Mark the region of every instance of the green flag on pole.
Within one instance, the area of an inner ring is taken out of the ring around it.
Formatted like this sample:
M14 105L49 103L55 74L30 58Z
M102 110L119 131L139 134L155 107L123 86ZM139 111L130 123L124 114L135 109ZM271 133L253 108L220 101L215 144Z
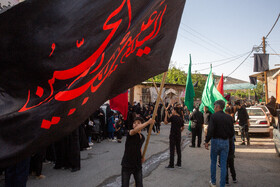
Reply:
M193 111L194 99L195 94L193 85L191 75L191 54L190 56L190 61L188 71L186 84L185 99L185 104L190 112L192 112ZM191 121L189 121L189 128L187 129L191 130Z
M208 107L210 112L213 113L214 113L214 102L218 100L223 100L226 104L227 102L227 101L220 93L216 88L214 84L214 82L212 72L212 65L205 85L202 96L201 103L199 110L202 112L204 112L203 110L204 106L206 106Z
M190 56L190 60L187 76L186 86L185 97L185 104L188 108L188 109L190 112L193 111L194 98L195 94L193 85L191 75L191 54Z

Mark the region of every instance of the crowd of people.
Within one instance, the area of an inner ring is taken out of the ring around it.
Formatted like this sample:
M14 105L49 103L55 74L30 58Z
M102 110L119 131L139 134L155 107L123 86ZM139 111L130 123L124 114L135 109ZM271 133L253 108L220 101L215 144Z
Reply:
M205 106L203 112L199 111L199 106L194 106L194 111L188 111L187 107L177 103L164 105L160 104L156 112L155 120L151 121L154 109L155 103L150 103L146 105L142 106L138 103L129 104L127 117L126 121L118 111L111 110L108 104L103 105L97 110L76 129L69 135L40 150L29 158L16 165L26 172L14 173L14 168L6 168L6 186L13 182L14 175L21 176L33 175L38 179L42 179L46 177L42 174L43 162L50 162L54 163L53 169L68 169L72 172L80 171L81 167L80 151L93 149L94 143L99 143L105 140L122 143L122 137L127 136L124 156L122 162L122 180L125 187L132 173L138 186L142 186L142 163L144 159L139 154L141 155L141 148L145 138L141 131L143 129L149 130L149 126L153 124L153 133L160 134L160 129L162 122L171 124L169 140L170 152L170 158L169 165L165 168L174 169L174 155L176 149L177 155L177 162L175 166L180 168L182 166L181 153L181 133L184 129L184 123L191 121L191 132L192 138L190 148L201 147L202 141L202 132L204 129L205 137L205 147L207 150L211 139L211 178L210 185L215 185L216 181L214 171L216 168L217 156L219 156L219 162L221 169L221 186L229 182L227 168L231 171L233 182L237 182L234 164L234 148L235 150L234 139L235 141L233 126L235 120L234 116L236 111L241 133L242 145L245 145L245 137L247 140L247 145L250 145L250 140L248 132L249 122L249 118L244 105L238 100L233 107L231 102L227 102L225 113L223 112L224 104L219 101L215 106L215 114L210 113L207 106ZM221 143L225 146L221 148ZM25 181L19 181L21 184ZM132 157L137 159L131 160Z
M122 137L128 135L128 130L132 128L134 119L138 117L142 118L144 121L148 121L152 116L155 103L150 103L141 107L139 103L135 103L131 104L129 103L127 119L123 120L123 115L117 111L111 110L109 104L104 104L97 110L93 112L91 116L87 119L76 129L73 132L48 146L39 150L30 157L15 165L7 168L0 168L0 175L5 174L5 180L6 186L11 186L15 183L25 184L29 175L31 175L39 179L43 179L46 177L43 173L43 162L54 163L53 169L59 170L60 169L68 170L72 172L80 171L81 165L80 151L89 150L93 148L95 143L100 143L105 140L115 142L122 143ZM153 127L153 133L160 134L160 126L165 114L163 105L161 103L158 108L155 121L155 125ZM18 168L21 168L21 172L18 172ZM149 129L149 125L144 128ZM20 180L16 182L16 178ZM168 111L171 112L171 107Z

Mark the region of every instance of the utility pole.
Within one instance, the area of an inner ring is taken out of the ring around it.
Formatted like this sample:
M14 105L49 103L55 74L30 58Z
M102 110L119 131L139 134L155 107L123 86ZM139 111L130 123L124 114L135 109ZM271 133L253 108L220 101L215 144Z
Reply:
M267 76L267 71L264 71L264 75L265 87L265 102L267 105L268 101L268 91ZM263 42L263 47L262 50L263 48L263 53L266 54L266 50L265 39L267 38L263 37L262 40L263 40L262 44Z

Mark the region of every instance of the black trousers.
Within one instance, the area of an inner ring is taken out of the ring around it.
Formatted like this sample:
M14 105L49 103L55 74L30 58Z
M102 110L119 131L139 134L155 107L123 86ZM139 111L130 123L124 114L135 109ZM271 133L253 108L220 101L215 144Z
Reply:
M63 139L55 143L56 161L55 168L58 169L62 167L69 168L69 167L73 169L80 168L80 150L79 133L79 129L77 128L68 136L63 138Z
M30 160L30 158L23 160L16 164L7 168L5 171L5 187L26 187L26 184L28 179Z
M69 160L69 154L68 147L69 141L68 136L67 136L56 142L55 143L54 145L55 149L55 155L56 159L55 164L55 169L59 169L63 167L68 168L70 167Z
M200 147L201 145L202 130L202 126L198 126L194 128L191 128L192 134L192 146L195 146L196 135L198 137L197 146Z
M79 128L78 128L72 132L69 137L69 143L70 141L69 148L69 163L71 168L79 168L81 167L80 162L80 150L79 133Z
M149 131L150 125L149 125L145 128L147 128L147 134ZM155 132L155 126L154 124L152 128L153 132Z
M157 134L160 130L160 123L158 122L155 123L156 130Z
M249 129L247 124L245 124L241 126L240 124L239 128L241 133L241 138L244 143L245 141L245 136L248 142L249 141L250 141L249 135L248 131Z
M89 147L87 135L86 134L84 125L83 124L79 126L79 136L80 150L82 150L88 147Z
M177 161L177 165L181 165L181 136L175 137L177 136L170 136L170 142L169 140L170 146L170 159L169 166L174 166L174 160L175 148L176 146L177 156L178 156Z
M234 180L236 179L236 174L234 164L234 156L230 156L229 158L228 156L227 165L227 170L226 177L226 181L228 181L228 175L229 177L228 172L228 167L230 170L233 181Z
M44 149L39 151L35 154L35 155L31 157L30 166L30 170L31 172L35 172L36 174L36 176L40 176L42 173L43 159L44 161L45 155L45 151Z
M129 187L130 176L133 175L135 180L136 187L143 187L143 183L142 168L138 169L140 168L130 168L122 167L122 187Z

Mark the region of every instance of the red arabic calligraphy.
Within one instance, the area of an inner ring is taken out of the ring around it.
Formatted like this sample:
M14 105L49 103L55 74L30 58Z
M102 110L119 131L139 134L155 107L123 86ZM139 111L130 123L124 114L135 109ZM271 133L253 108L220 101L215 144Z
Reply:
M52 49L51 53L50 53L49 57L52 56L52 55L54 51L56 46L54 42L51 47Z
M135 52L135 55L141 57L150 53L152 49L149 47L145 46L145 41L152 40L158 35L167 6L163 4L163 0L160 5L161 11L154 11L150 16L148 20L143 22L139 33L134 37L130 30L132 15L130 0L123 0L120 6L109 15L103 26L103 31L109 30L110 32L98 49L89 57L78 65L70 69L59 71L54 71L52 78L48 80L49 90L49 95L45 96L39 103L31 105L31 90L28 91L28 97L26 102L19 112L23 112L49 102L53 99L63 102L72 100L84 94L89 89L93 94L115 70L123 63L125 63L125 59ZM120 14L120 12L126 7L128 11L128 23L127 30L118 47L107 61L104 60L106 55L105 50L120 26L124 21L120 19L113 23L111 23L112 19ZM54 85L57 80L66 80L75 78L64 91L60 91L55 94ZM58 117L54 117L49 121L44 119L42 123L41 127L46 129L50 128L50 126L59 122ZM41 98L45 92L44 92L43 88L38 86L36 94ZM89 81L80 86L77 82L85 77L89 78ZM76 44L79 49L84 42L84 37L80 42L77 40ZM67 114L72 115L77 109L72 107ZM81 105L85 105L90 98L91 97L85 97ZM55 48L54 42L52 48L51 57Z
M80 48L84 43L84 38L82 38L82 39L79 43L78 39L76 42L77 48Z

